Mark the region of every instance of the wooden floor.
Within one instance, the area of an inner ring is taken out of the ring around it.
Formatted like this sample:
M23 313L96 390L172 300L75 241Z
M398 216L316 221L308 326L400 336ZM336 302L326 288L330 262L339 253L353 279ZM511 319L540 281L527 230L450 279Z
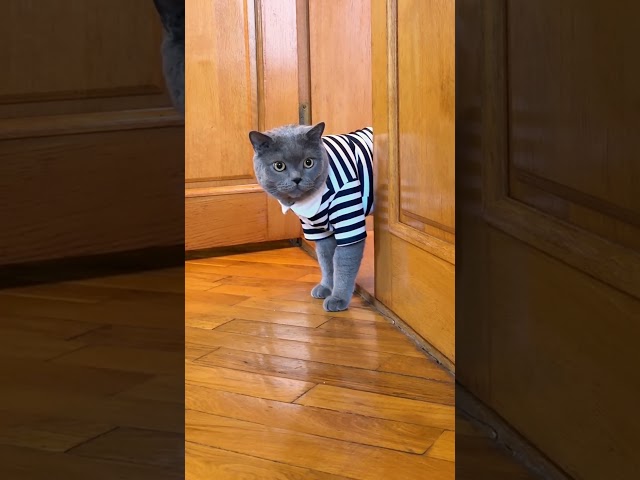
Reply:
M298 478L303 479L402 479L421 478L453 480L454 476L454 387L452 376L425 358L412 343L356 296L349 311L327 315L320 302L308 294L320 275L316 262L299 248L292 248L193 260L186 263L186 357L186 466L188 479Z
M183 404L183 268L171 270L141 273L0 290L0 459L0 478L13 480L58 478L103 480L120 479L162 480L183 478L184 409Z
M183 319L182 268L0 290L0 384L0 478L33 480L42 478L163 480L181 478L186 453L187 479L311 479L454 479L454 428L458 428L458 478L503 480L532 478L466 422L455 422L452 376L424 357L404 336L356 296L350 311L326 315L320 302L310 298L309 289L320 278L316 262L297 247L192 260L186 263L186 343Z

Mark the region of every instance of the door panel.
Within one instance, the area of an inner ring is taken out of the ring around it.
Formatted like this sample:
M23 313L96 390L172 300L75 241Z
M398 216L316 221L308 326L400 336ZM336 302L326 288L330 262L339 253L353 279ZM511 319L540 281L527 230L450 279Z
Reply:
M283 215L276 201L266 195L255 180L252 163L253 152L247 136L250 130L264 130L285 124L298 123L298 70L296 16L296 2L280 2L276 0L227 0L214 2L199 0L190 3L186 13L186 78L187 82L186 137L185 233L187 250L295 238L300 237L300 223L292 212Z
M3 14L0 18L0 59L4 72L0 78L0 204L0 264L107 253L163 245L179 245L182 241L182 209L179 204L184 152L182 119L174 111L164 85L160 52L162 27L152 2L94 0L61 2L50 0L35 2L8 0L2 4ZM113 213L124 210L130 213L125 217ZM165 214L158 219L158 210Z
M204 1L190 2L187 14L186 58L188 67L188 101L187 124L188 128L185 145L187 156L185 182L212 182L216 185L227 184L234 180L242 180L246 183L251 183L253 172L251 162L239 160L251 159L252 151L247 135L250 130L258 128L257 87L255 45L255 32L253 3L249 1L232 0L216 2Z
M371 0L309 0L309 35L311 98L312 117L314 123L325 121L326 125L325 134L339 134L346 133L371 125L372 117L371 92Z
M640 11L631 1L624 8L595 1L552 2L458 0L456 52L458 87L456 94L457 168L459 195L458 242L466 260L458 264L456 291L465 298L457 312L457 350L466 354L457 364L457 380L490 407L574 479L635 478L640 468L634 449L640 422L633 414L639 389L637 337L640 333L640 257L636 219L637 213L638 149L637 88L640 72L631 46L636 38L631 23Z
M377 188L375 231L375 258L376 297L432 346L442 361L452 369L455 363L454 336L454 264L455 260L454 199L454 3L444 0L417 1L400 0L387 2L372 2L374 152ZM424 45L436 45L427 50Z

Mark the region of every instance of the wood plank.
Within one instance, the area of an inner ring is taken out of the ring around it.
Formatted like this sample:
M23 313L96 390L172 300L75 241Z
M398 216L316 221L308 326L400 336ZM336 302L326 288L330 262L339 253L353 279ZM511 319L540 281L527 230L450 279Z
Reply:
M195 318L204 321L209 318L213 319L212 323L217 322L219 325L226 322L220 322L220 317L231 319L253 320L257 321L314 328L324 323L330 318L325 313L324 315L282 311L277 309L273 310L267 310L236 305L230 307L222 305L215 308L215 314L198 314ZM202 325L203 328L214 328L218 325L207 326ZM189 319L194 316L189 315Z
M180 434L169 432L123 427L119 427L71 449L68 453L74 456L78 456L154 466L177 473L182 472L184 461L183 455L184 443L184 437Z
M328 313L323 309L322 302L310 303L302 301L266 299L253 297L238 304L240 306L270 310L276 310L300 313L304 313L324 315ZM332 317L340 317L356 319L380 321L382 322L386 321L382 316L370 307L366 308L350 308L345 311L330 313Z
M54 358L67 353L72 352L84 346L83 342L75 340L65 340L42 334L35 332L24 332L16 330L10 330L0 329L0 334L5 344L0 351L0 357L7 361L9 358L13 360L24 359L28 358L46 360Z
M0 452L4 458L11 458L10 462L0 462L0 477L9 479L32 480L40 480L51 477L53 471L57 477L69 480L85 480L89 477L93 480L112 480L116 478L134 478L138 480L184 480L184 475L180 472L173 472L161 467L142 465L118 461L87 458L60 453L55 453L20 447L0 446Z
M455 432L447 430L443 432L433 445L426 453L427 456L455 462Z
M181 371L179 374L167 375L159 375L152 378L131 388L125 390L116 396L127 399L139 399L150 400L180 404L184 404L184 394L185 388L183 375Z
M329 345L389 353L401 354L426 359L423 355L411 342L396 331L381 333L377 336L373 335L363 336L353 334L347 330L333 332L304 327L243 320L233 320L216 328L216 331L228 332L237 334L276 338L311 343L319 345Z
M454 463L421 455L416 455L325 438L223 417L187 410L185 422L187 439L190 441L283 463L363 480L372 478L374 474L386 479L393 475L397 478L413 478L418 472L426 478L434 480L452 480L454 473Z
M261 375L249 372L214 366L203 366L192 362L186 369L185 380L187 384L205 386L224 391L249 395L267 399L289 402L294 400L314 386L313 383L287 378L269 375Z
M183 351L160 351L127 347L116 345L95 345L85 347L55 358L51 363L58 365L76 365L97 368L108 368L126 372L136 372L152 374L176 373L182 371L181 360L183 356Z
M266 355L221 348L193 362L201 366L232 368L264 376L276 375L290 379L308 382L321 383L377 393L390 394L405 398L409 398L448 405L453 405L454 401L453 386L448 384L425 379L413 378L390 373L288 358L272 355Z
M428 358L423 359L401 355L390 355L380 366L377 370L431 379L448 382L454 382L455 380L452 374L445 370L434 361Z
M425 453L441 435L442 430L434 428L373 418L355 414L268 400L195 386L187 385L185 399L187 409L232 418L287 430L356 443L412 453Z
M182 352L184 347L184 331L181 325L176 325L177 328L156 328L134 327L123 325L106 325L94 329L86 333L76 336L75 340L81 342L85 345L99 346L112 346L138 348L174 352L178 351Z
M174 402L165 402L154 399L148 399L143 402L139 399L131 398L119 394L123 389L106 395L98 388L91 389L89 380L84 383L90 386L71 392L63 385L56 388L42 387L36 382L23 386L5 386L0 401L0 409L12 412L18 415L38 415L46 417L58 417L62 414L88 424L104 423L123 426L175 432L184 432L184 407ZM46 402L41 401L46 397Z
M253 262L222 262L222 259L205 259L203 260L192 260L186 263L186 272L211 273L221 275L260 278L275 280L283 279L288 280L295 280L310 273L315 273L319 267L280 265L271 265L267 267L263 263Z
M306 302L310 303L321 304L321 302L310 295L310 292L314 285L305 285L306 288L296 291L291 291L278 295L274 295L273 298L279 300L289 300ZM359 295L354 293L351 300L350 308L367 309L371 308L371 304L364 299Z
M144 373L128 371L121 371L108 368L96 368L71 364L63 364L26 359L20 361L19 369L5 362L0 362L0 384L10 386L14 388L37 388L39 392L55 391L59 390L71 394L78 392L90 392L95 396L111 395L149 379L150 375Z
M14 314L3 314L2 319L2 328L9 331L38 333L61 339L70 339L82 335L101 326L88 322L45 317Z
M202 351L209 349L212 351L220 347L224 347L232 349L265 354L275 354L285 357L375 370L389 355L383 352L363 350L355 348L336 346L329 343L325 344L312 343L275 338L265 338L248 335L231 333L218 330L209 330L187 327L187 337L190 345L199 346Z
M186 460L185 464L186 478L207 478L219 480L240 480L245 479L278 480L350 480L345 477L294 466L283 463L266 460L249 455L240 454L187 441L185 447Z
M185 302L186 310L190 312L200 312L202 308L206 312L206 307L214 308L218 305L234 305L239 303L244 300L248 299L250 295L246 295L229 294L215 291L215 285L212 285L211 289L204 291L191 291L185 292Z
M59 282L61 283L33 285L22 287L11 288L0 290L0 302L8 295L25 297L30 298L57 299L73 302L88 303L95 303L116 297L120 292L119 290L107 287L91 285L86 285L73 282Z
M83 442L112 430L115 426L111 424L86 422L71 418L63 418L29 414L17 414L14 412L0 411L0 445L10 445L54 452L64 452Z
M451 405L443 405L439 403L433 403L357 390L329 385L318 385L295 401L298 404L348 412L411 423L426 425L449 430L453 430L455 426L455 408Z

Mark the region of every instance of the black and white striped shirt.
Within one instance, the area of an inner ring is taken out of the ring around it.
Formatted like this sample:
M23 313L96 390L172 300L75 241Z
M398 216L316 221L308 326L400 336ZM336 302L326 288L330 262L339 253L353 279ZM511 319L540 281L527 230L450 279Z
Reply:
M348 134L338 135L327 135L322 138L330 163L329 174L324 188L302 202L298 202L290 207L300 218L305 239L315 241L334 235L338 246L349 245L365 239L367 235L365 217L372 213L374 200L373 189L373 134L371 126ZM283 206L283 212L288 211L288 207Z

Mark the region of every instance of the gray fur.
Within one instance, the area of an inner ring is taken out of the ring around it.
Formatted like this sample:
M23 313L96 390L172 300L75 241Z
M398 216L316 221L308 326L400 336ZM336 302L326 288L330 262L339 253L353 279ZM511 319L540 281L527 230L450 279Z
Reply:
M183 116L185 111L185 90L184 67L185 45L185 0L154 0L154 4L162 22L164 30L164 36L161 49L163 64L163 74L170 96L175 107Z
M355 287L355 282L363 257L365 242L364 240L349 245L336 247L335 237L331 236L316 242L316 251L322 274L322 281L312 289L311 295L316 298L324 298L323 306L326 311L339 311L348 309Z
M316 252L322 274L321 282L312 289L311 294L314 298L324 299L331 295L334 283L334 266L333 262L334 258L334 253L336 249L336 241L334 235L320 240L316 241Z
M277 128L264 133L252 131L249 135L250 140L254 148L254 170L258 182L265 191L288 206L311 195L325 183L329 172L329 160L322 144L321 136L324 129L324 123L320 123L314 127L289 125ZM274 167L277 162L283 162L287 168L281 172L276 171ZM313 159L314 163L312 168L304 168L303 163L308 158ZM294 179L299 179L299 184L294 183Z
M264 133L254 131L250 132L249 137L254 149L254 169L257 180L264 190L287 206L304 199L322 187L326 181L329 171L329 161L321 139L324 128L324 122L313 127L289 125L277 128ZM333 235L316 242L316 251L322 274L321 282L310 291L314 298L324 299L323 306L326 311L339 311L348 309L355 287L355 280L361 264L365 244L364 240L351 245L337 246ZM306 158L314 159L313 168L304 168L303 163ZM277 162L283 162L287 168L280 172L276 171L274 167ZM293 181L299 178L299 184Z

